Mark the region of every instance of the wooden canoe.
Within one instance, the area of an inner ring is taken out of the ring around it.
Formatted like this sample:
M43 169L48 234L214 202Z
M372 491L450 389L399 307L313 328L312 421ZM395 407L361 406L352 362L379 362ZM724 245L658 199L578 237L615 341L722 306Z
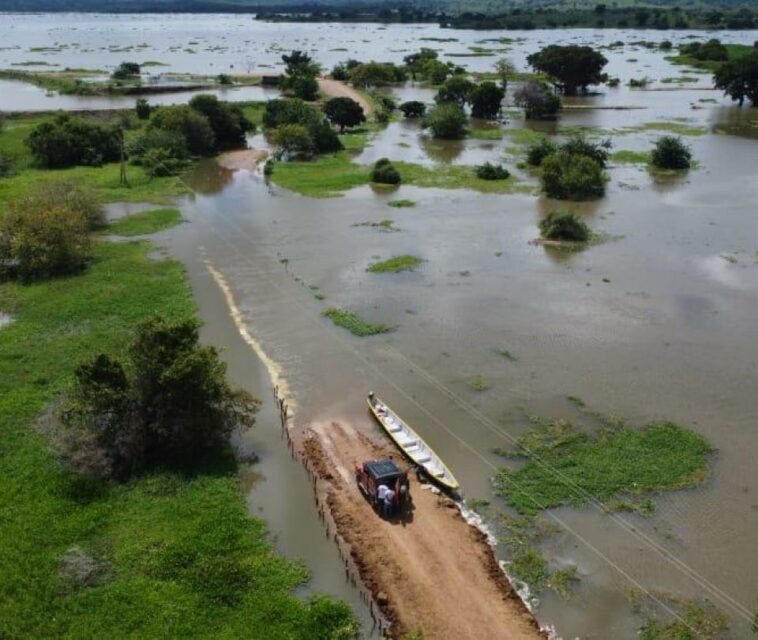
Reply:
M370 410L376 419L392 440L411 461L424 469L430 480L444 488L456 492L460 487L459 483L443 461L419 435L381 400L375 394L370 394L367 401Z

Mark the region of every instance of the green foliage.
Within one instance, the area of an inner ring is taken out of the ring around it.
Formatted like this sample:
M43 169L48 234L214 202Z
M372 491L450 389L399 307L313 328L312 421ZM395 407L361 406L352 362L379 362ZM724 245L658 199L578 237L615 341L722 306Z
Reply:
M303 101L297 98L282 98L266 101L265 110L263 116L263 123L264 127L274 129L284 124L298 124L309 126L318 118L317 112Z
M406 118L423 118L426 113L426 106L423 102L417 101L408 101L403 103L399 107L400 110Z
M606 167L609 155L609 151L612 146L611 139L606 139L599 142L593 142L581 134L577 134L572 136L560 146L560 150L571 155L577 155L585 156L592 159L602 168Z
M429 113L426 120L426 124L430 129L434 138L449 139L459 139L464 137L466 128L467 118L462 108L453 103L443 103L435 106Z
M753 105L758 105L758 49L754 48L751 52L721 64L715 72L713 81L716 88L720 89L733 100L738 102L741 107L746 99L750 100Z
M387 158L382 158L376 162L371 173L371 181L380 184L396 185L401 183L401 176L397 170Z
M349 78L349 71L347 67L344 63L337 63L333 68L330 74L333 79L339 81L347 81Z
M368 322L363 319L356 313L335 308L330 308L322 313L323 316L331 319L334 324L347 330L354 335L359 337L363 337L391 332L393 328L384 324L373 324Z
M206 117L213 132L216 150L244 146L246 141L245 134L254 129L254 125L245 117L240 107L231 103L220 101L216 96L207 94L193 96L189 103L190 108Z
M327 101L323 106L323 110L328 120L334 125L339 126L341 134L347 128L354 127L366 121L366 117L360 104L348 97L336 97Z
M274 139L280 154L290 158L308 157L314 153L315 149L315 145L308 128L303 125L297 124L285 124L280 126L275 130Z
M283 88L290 89L293 95L297 98L311 102L317 100L319 95L319 87L316 78L310 75L298 74L290 78L287 82L283 84Z
M125 80L139 78L141 73L140 65L132 62L122 62L114 71L111 77L115 80Z
M149 119L152 110L151 106L146 99L142 98L138 98L136 102L135 109L137 116L141 120L145 120Z
M679 47L680 54L691 56L700 61L715 61L719 62L729 60L729 55L727 49L718 39L711 39L704 43L693 42L685 44Z
M475 171L478 178L484 180L504 180L510 177L510 173L506 168L501 165L495 165L488 162L476 167Z
M118 159L120 151L120 134L115 128L82 118L60 114L53 119L42 122L33 130L27 139L27 144L33 155L38 166L45 168L63 168L77 165L96 166Z
M524 110L526 119L547 119L555 117L562 105L561 99L552 91L546 83L539 81L528 81L514 93L514 104Z
M500 113L502 106L502 101L505 96L505 90L492 82L486 81L476 86L469 92L469 99L471 106L472 117L486 119L495 119Z
M689 169L692 165L692 155L690 150L683 142L680 138L672 136L663 136L657 140L654 148L651 154L651 163L655 168L670 170L680 170Z
M108 227L108 232L115 235L129 237L127 236L143 235L150 234L170 228L180 223L182 219L180 211L174 208L160 208L131 214L112 223Z
M358 64L350 70L350 81L357 87L365 88L372 87L379 87L398 82L403 82L406 78L404 71L399 67L391 63L382 63L372 62Z
M519 439L516 454L526 459L526 463L516 471L501 470L496 477L497 491L521 514L534 514L541 510L564 505L584 505L588 495L602 502L607 502L623 494L642 494L668 489L677 489L695 485L703 479L707 470L707 457L711 450L705 440L692 431L671 422L654 423L638 430L624 425L592 436L575 430L567 422L559 421L538 428Z
M549 45L538 52L528 56L527 60L534 69L549 76L554 86L566 95L576 95L579 89L585 91L589 85L602 83L605 79L602 69L609 62L603 55L588 46L576 45Z
M389 207L400 208L405 208L414 207L416 204L416 202L408 199L399 199L395 200L392 200L387 203Z
M304 75L316 77L320 71L319 67L312 59L310 55L299 50L294 50L289 54L284 54L280 57L286 66L286 73L290 76Z
M470 100L470 95L475 86L472 82L462 75L455 75L445 81L439 89L435 97L436 104L451 103L462 109Z
M537 142L530 145L527 150L527 162L530 166L539 167L545 158L558 151L558 147L554 141L546 137L541 137Z
M541 166L542 171L541 176L543 188L548 197L565 200L582 200L602 197L605 192L605 186L608 179L601 166L592 158L582 155L572 155L562 150L545 158Z
M396 273L406 271L413 271L424 261L420 258L412 255L400 255L381 262L372 263L366 270L372 273Z
M164 106L157 109L152 114L148 127L148 131L162 130L180 134L185 140L189 153L196 155L211 155L216 147L216 139L210 123L207 117L196 110L187 105L180 105L176 106Z
M550 576L546 560L540 553L531 547L527 547L515 553L508 565L509 572L516 578L526 583L531 587L538 590L545 586Z
M541 234L543 238L550 240L577 242L587 242L590 238L591 233L589 227L575 214L571 212L564 212L554 211L539 223Z

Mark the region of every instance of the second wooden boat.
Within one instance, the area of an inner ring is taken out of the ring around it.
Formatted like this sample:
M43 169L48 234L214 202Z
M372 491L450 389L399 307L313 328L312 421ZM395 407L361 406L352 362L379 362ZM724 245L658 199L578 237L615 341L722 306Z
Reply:
M442 460L424 440L403 420L372 392L368 397L367 402L372 413L389 436L410 460L423 469L431 480L446 489L456 492L460 487L458 481Z

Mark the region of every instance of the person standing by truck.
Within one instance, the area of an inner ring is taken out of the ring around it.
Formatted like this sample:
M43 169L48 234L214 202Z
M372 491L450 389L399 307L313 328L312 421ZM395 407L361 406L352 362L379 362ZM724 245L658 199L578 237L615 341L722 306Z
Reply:
M384 501L384 515L387 517L393 516L394 508L395 495L396 495L395 491L390 488L388 488L385 494Z
M386 484L382 483L377 488L377 494L376 498L377 500L376 504L384 515L386 509L385 504L386 494L390 489Z

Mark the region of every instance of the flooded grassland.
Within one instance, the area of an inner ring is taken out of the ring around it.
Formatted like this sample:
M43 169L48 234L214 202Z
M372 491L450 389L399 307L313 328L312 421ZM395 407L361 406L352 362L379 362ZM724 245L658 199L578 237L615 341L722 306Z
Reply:
M469 500L482 499L504 511L491 483L499 468L520 465L495 454L531 428L530 416L566 419L588 429L610 413L635 426L668 419L691 428L710 444L709 473L698 488L653 495L653 514L607 512L589 505L552 509L551 531L536 543L552 570L575 566L577 578L567 599L548 589L540 593L536 616L565 638L634 638L641 622L629 592L659 599L707 599L727 617L730 637L747 639L758 602L758 559L753 548L758 519L755 425L758 369L758 147L755 109L740 109L709 88L709 77L668 63L660 51L629 44L605 51L610 75L621 77L622 87L570 100L557 122L530 126L514 111L498 135L443 143L430 140L417 124L390 122L347 160L366 165L383 156L441 173L487 161L504 163L524 188L507 194L407 185L387 191L366 184L322 198L303 196L254 171L231 172L207 162L186 180L202 188L180 202L185 222L158 237L186 265L209 341L223 346L234 378L268 399L270 381L241 338L212 272L222 274L243 326L281 370L297 403L295 427L338 420L374 434L363 398L373 388L421 433L457 474ZM445 55L466 51L479 40L507 35L518 40L502 47L521 70L526 55L553 41L606 45L616 40L684 40L688 33L567 31L512 33L442 31L432 26L261 24L241 16L158 20L137 16L114 23L99 15L72 22L24 15L1 27L9 44L0 54L0 68L29 57L39 45L57 49L38 53L52 64L82 67L96 54L107 67L135 53L164 61L171 70L213 72L249 63L250 73L274 69L282 50L304 48L327 67L347 57L397 60L421 46L439 47ZM344 595L339 562L319 528L306 480L279 439L277 418L269 405L251 439L261 458L263 481L251 483L250 505L270 520L282 551L302 556L315 572L315 587ZM614 141L607 196L589 203L557 203L540 195L535 177L520 165L525 147L539 132L560 136L576 130ZM606 241L572 252L530 243L539 235L538 222L555 208L576 211ZM682 135L698 165L686 174L658 175L639 160L663 131ZM344 309L393 331L357 339L321 315L329 308ZM366 270L396 256L416 256L414 268L397 273ZM396 91L400 98L431 101L434 91L411 84ZM474 71L489 71L496 57L452 57ZM721 33L723 40L753 43L758 33ZM647 91L623 87L631 77L651 77ZM428 41L432 37L456 38L455 42ZM687 82L662 82L686 74Z

